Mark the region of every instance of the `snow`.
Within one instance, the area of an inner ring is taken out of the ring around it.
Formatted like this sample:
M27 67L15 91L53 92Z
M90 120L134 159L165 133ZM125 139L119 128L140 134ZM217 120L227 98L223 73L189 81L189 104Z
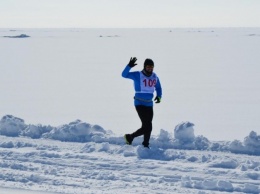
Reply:
M233 192L240 193L260 193L260 186L259 137L254 131L245 137L243 142L236 140L230 142L226 141L216 142L209 141L206 137L194 135L195 125L191 122L183 122L177 125L172 133L162 129L158 136L152 136L150 150L141 146L142 138L135 139L132 145L125 145L123 136L118 136L111 131L105 129L98 125L94 125L78 120L57 127L27 124L23 119L10 115L4 115L0 122L0 167L1 171L0 178L0 193L22 193L28 191L28 193L120 193L225 193Z
M214 29L12 29L0 29L0 103L0 193L30 193L35 194L66 193L70 194L107 193L149 193L153 194L184 193L198 194L227 193L260 193L260 124L259 119L260 107L259 28L218 28ZM121 72L132 55L138 57L138 65L134 70L141 70L144 59L150 57L155 61L155 71L159 75L163 90L162 103L154 105L154 116L152 136L150 143L152 149L142 148L142 137L136 138L131 146L125 145L123 134L132 132L141 125L133 105L133 90L131 81L121 78ZM6 35L14 37L18 34L29 34L31 38L2 38Z

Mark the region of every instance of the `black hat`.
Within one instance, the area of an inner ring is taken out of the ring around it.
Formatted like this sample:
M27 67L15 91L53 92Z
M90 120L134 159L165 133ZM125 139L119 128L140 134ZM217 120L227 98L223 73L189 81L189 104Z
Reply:
M144 67L148 65L153 66L154 66L154 64L153 60L148 58L148 60L147 58L144 62Z

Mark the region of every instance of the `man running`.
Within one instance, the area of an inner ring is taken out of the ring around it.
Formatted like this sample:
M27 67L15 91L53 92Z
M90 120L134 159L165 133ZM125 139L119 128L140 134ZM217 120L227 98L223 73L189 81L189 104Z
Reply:
M156 89L156 94L155 100L154 98L155 103L160 103L162 95L162 90L160 82L158 76L153 72L154 66L154 62L150 59L146 59L144 62L144 67L142 71L138 71L130 72L131 68L137 65L136 63L137 59L131 57L129 64L125 68L122 73L122 77L132 79L134 82L135 95L134 98L134 104L137 112L142 123L141 128L131 134L125 134L124 138L127 144L131 145L134 138L143 135L144 137L143 142L143 146L149 148L149 142L152 130L153 108L153 94Z

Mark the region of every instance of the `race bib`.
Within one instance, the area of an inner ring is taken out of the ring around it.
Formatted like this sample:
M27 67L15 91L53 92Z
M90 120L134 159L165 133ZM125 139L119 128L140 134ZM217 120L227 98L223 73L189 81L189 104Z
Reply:
M157 77L155 73L153 73L150 77L146 77L141 71L140 74L140 86L141 90L140 93L154 93L155 87L157 81Z

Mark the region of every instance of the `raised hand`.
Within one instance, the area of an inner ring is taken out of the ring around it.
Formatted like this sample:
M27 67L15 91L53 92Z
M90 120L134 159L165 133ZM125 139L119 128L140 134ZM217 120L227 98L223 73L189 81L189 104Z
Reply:
M135 57L132 58L132 56L129 62L128 66L132 68L133 67L137 65L135 62L137 61L137 58Z

